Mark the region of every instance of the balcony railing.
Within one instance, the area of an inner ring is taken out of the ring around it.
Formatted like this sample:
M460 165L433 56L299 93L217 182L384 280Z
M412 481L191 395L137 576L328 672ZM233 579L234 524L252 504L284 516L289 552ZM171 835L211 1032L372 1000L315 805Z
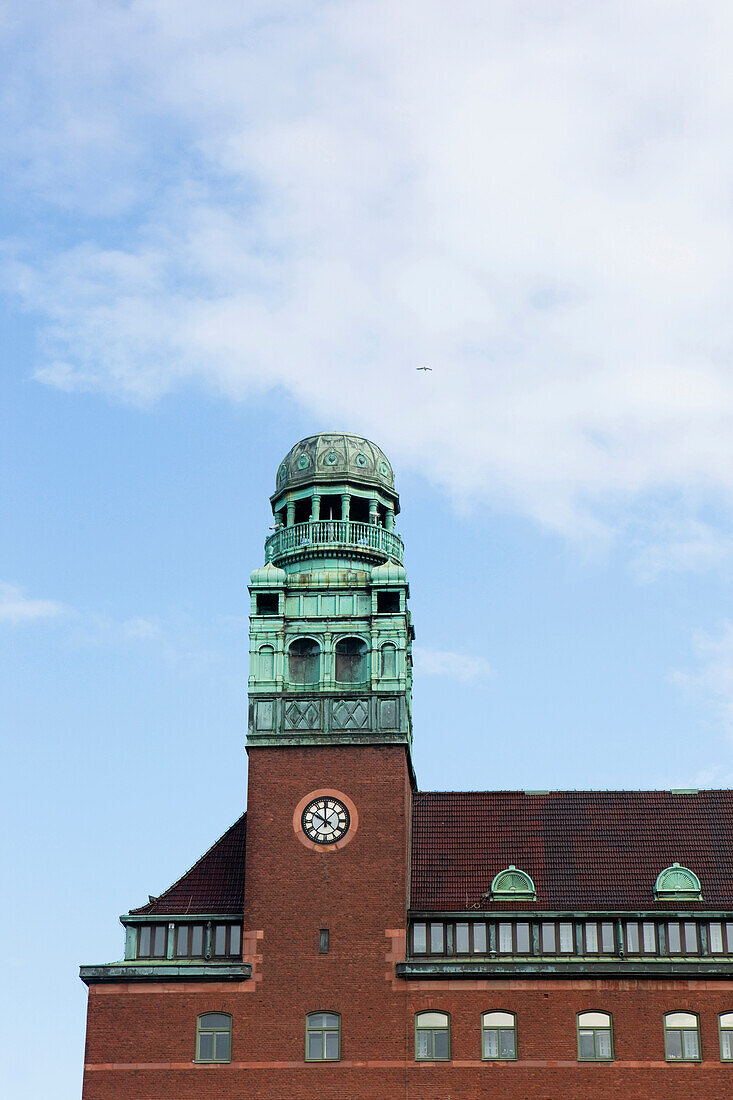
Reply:
M337 551L346 548L364 552L369 555L375 554L386 559L391 558L401 563L403 559L403 543L399 536L376 524L337 520L319 520L281 528L268 538L265 544L266 560L276 562L280 559L310 551L331 548Z

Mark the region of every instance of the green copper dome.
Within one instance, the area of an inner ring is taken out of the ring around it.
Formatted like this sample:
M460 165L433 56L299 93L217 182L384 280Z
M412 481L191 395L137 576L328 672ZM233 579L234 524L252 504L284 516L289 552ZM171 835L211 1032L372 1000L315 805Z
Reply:
M285 457L279 466L276 481L276 496L290 488L297 488L310 483L357 482L382 488L389 496L395 497L393 470L383 451L375 444L365 438L345 433L326 432L307 437L296 444Z

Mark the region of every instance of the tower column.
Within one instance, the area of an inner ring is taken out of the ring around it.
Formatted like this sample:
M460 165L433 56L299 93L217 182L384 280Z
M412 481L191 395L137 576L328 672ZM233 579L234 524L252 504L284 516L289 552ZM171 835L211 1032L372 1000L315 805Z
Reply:
M290 527L294 526L295 504L294 500L288 500L286 506L286 526Z
M320 510L321 498L320 494L313 494L312 499L311 521L314 522L320 519Z
M346 494L341 494L341 519L348 521L350 518L350 506L351 496L347 492Z
M376 525L378 522L378 504L376 500L372 498L369 502L369 523Z
M387 507L385 521L385 526L388 531L394 531L395 523L394 507L388 504Z

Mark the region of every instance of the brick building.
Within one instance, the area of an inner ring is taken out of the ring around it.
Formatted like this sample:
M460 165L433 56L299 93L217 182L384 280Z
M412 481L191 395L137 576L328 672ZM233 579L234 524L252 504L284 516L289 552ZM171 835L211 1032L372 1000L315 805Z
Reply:
M420 793L411 764L411 623L402 543L394 528L399 505L390 464L378 447L360 437L324 433L296 444L279 468L272 504L276 527L266 542L266 564L251 574L248 810L176 884L126 916L123 961L80 968L89 991L84 1100L286 1100L505 1098L730 1097L733 1088L733 791Z

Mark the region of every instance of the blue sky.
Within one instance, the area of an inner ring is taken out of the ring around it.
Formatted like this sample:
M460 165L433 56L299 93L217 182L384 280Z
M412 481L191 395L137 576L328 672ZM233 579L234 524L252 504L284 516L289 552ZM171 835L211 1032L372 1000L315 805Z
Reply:
M423 789L726 786L733 782L733 616L731 612L733 405L731 356L733 75L727 57L733 22L730 6L711 2L397 3L71 0L68 4L11 0L0 13L4 82L0 111L6 171L0 184L1 477L0 630L4 749L3 845L6 1047L4 1094L18 1100L79 1095L85 999L76 966L119 958L123 943L116 917L174 880L244 809L247 575L261 560L275 470L293 441L322 429L363 432L383 446L396 468L416 630L415 765ZM33 1058L39 1031L49 1056Z

